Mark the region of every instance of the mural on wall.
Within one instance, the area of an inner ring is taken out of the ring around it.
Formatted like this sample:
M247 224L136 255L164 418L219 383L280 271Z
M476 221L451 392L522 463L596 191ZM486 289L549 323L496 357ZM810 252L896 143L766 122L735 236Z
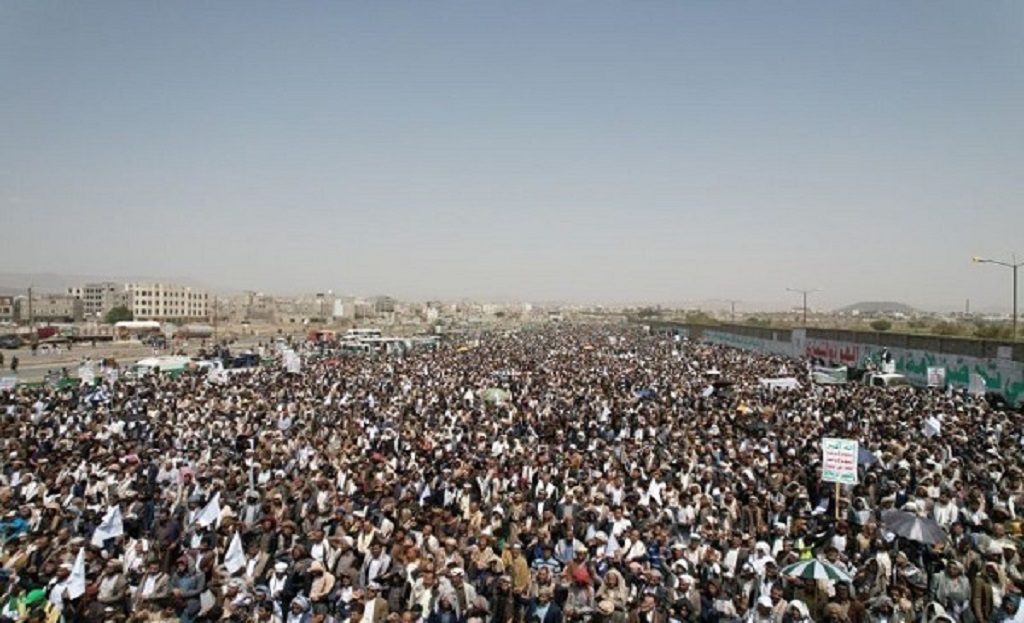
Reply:
M894 360L896 371L907 376L914 384L927 385L928 367L944 368L946 382L959 387L969 387L971 375L978 375L983 378L989 391L1000 392L1011 404L1017 401L1024 402L1024 363L1005 358L999 359L988 359L918 350L888 348ZM823 360L828 363L862 368L870 361L878 361L883 347L873 344L807 338L804 330L793 330L789 341L778 339L772 340L735 334L720 330L704 330L701 338L710 343L742 349L792 356L804 356Z
M927 383L927 369L932 366L946 369L946 381L956 386L968 386L972 374L980 375L984 379L989 390L1001 393L1011 403L1024 399L1024 364L1004 359L989 360L966 356L936 353L925 351L892 348L888 350L894 359L897 372L905 375L915 383L923 384ZM868 360L878 361L882 347L875 345L808 339L805 344L805 356L862 368Z
M809 339L805 342L803 355L812 358L821 359L827 362L854 367L862 367L868 355L862 353L862 349L867 347L861 344Z

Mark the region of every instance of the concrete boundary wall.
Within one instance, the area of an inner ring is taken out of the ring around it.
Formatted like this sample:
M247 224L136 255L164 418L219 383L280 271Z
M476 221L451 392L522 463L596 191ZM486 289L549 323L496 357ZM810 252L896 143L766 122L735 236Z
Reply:
M710 327L669 323L649 323L653 331L676 331L692 339L736 348L799 358L806 357L821 359L831 364L863 367L868 360L877 361L882 349L887 349L894 359L897 371L918 384L925 384L928 367L945 367L947 382L957 386L967 386L973 373L984 378L989 390L1001 393L1011 402L1024 401L1024 345L1014 348L998 342L897 334L878 334L854 331L807 329L781 329L728 325Z
M792 339L785 340L766 338L735 334L728 331L722 331L711 329L705 329L702 333L701 339L714 344L734 347L746 350L751 350L792 357L796 356ZM785 337L789 338L789 332L787 331Z

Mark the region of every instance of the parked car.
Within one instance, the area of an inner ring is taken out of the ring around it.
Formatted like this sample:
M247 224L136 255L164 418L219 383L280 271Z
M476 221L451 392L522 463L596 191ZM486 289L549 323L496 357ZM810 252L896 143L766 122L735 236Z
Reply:
M150 335L142 338L140 342L144 345L156 348L167 348L167 338L163 335Z
M0 336L0 348L9 349L17 349L24 345L24 341L19 336L11 334Z

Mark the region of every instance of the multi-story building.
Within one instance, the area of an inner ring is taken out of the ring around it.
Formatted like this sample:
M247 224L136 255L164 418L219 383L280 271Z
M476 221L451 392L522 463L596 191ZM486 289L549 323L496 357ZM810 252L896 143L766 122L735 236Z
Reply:
M288 324L330 323L334 313L336 298L332 293L319 292L314 294L305 295L294 299L281 301L277 307L277 319L282 322Z
M333 316L335 320L351 321L355 319L355 308L354 299L350 298L338 298L334 300Z
M83 301L72 296L60 295L36 295L30 300L26 297L16 298L14 314L16 321L33 323L40 322L81 322L83 318Z
M124 284L113 282L104 282L100 283L87 283L82 286L68 289L68 295L81 299L83 303L85 317L101 317L112 309L119 306L130 307L130 296Z
M12 296L0 296L0 322L5 323L11 323L15 321L15 298Z
M275 298L261 292L251 291L247 291L234 299L234 304L240 311L240 315L244 320L253 321L273 321L278 313L278 306Z
M137 320L190 320L209 319L211 298L207 292L176 284L156 283L132 283L125 286L133 317Z

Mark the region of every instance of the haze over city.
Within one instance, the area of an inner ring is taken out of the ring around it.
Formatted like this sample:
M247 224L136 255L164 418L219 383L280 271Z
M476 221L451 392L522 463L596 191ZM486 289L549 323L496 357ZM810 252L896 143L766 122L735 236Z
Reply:
M1024 259L1024 52L1024 3L976 3L539 3L11 2L0 4L0 132L0 263L4 272L163 276L198 280L210 286L285 292L340 290L418 299L462 297L614 303L728 299L794 306L799 301L785 288L820 288L815 304L839 306L860 300L896 300L927 309L1010 308L1009 270L971 265L971 255Z

